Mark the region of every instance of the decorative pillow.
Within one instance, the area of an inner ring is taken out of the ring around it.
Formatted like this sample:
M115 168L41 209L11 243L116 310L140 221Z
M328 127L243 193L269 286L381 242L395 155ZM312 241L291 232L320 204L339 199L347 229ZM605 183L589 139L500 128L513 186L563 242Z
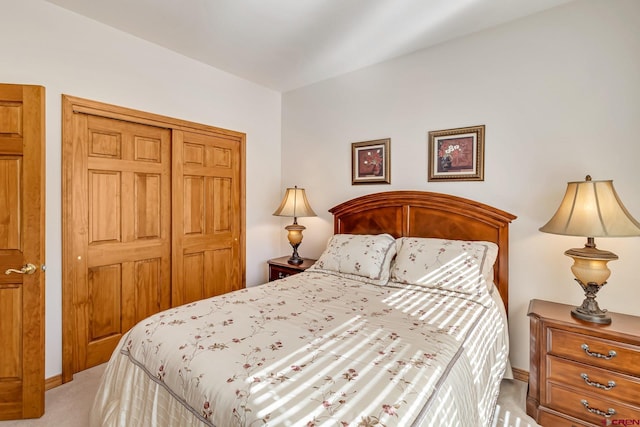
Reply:
M335 234L329 241L327 247L318 260L309 270L336 273L360 280L380 285L385 285L389 279L390 264L396 253L396 241L390 234L367 235Z
M397 282L438 288L476 295L485 290L493 291L493 265L496 259L498 251L497 245L491 242L481 241L468 241L431 238L406 238L397 239L397 256L391 268L391 280Z

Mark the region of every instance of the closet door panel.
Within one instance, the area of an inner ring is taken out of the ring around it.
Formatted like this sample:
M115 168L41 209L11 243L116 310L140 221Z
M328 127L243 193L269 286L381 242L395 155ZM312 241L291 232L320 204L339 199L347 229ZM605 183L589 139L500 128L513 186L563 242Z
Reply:
M88 274L89 314L89 328L90 342L95 342L103 339L107 339L114 336L118 339L121 329L120 321L122 276L121 264L114 264L90 269Z
M96 170L90 170L88 173L89 186L88 201L88 213L90 226L88 240L88 245L93 245L108 242L121 242L122 231L121 204L121 173L118 171Z
M204 178L201 176L185 176L183 179L184 183L183 192L183 207L184 213L182 216L184 227L184 235L194 235L203 234L204 212Z
M133 263L133 276L134 280L133 285L133 289L135 313L132 324L126 326L131 327L138 321L158 312L162 309L162 289L163 277L168 278L168 272L162 270L163 259L160 257L152 259L140 260Z
M173 137L173 238L172 263L173 267L172 304L174 306L217 295L243 287L240 242L242 219L240 194L241 190L241 146L239 138L226 135L204 134L175 131Z
M183 283L188 283L189 287L185 287L185 298L187 302L195 301L204 298L204 270L205 264L204 260L205 256L204 252L186 254L183 259L184 261L184 270Z
M162 174L136 173L134 179L134 216L135 220L134 227L134 236L135 240L146 239L161 239L162 213Z
M71 248L73 262L73 309L75 318L76 372L107 361L122 335L138 321L170 306L171 166L170 131L167 129L87 114L74 114L72 124L74 128L74 147L72 161L75 170L70 185L75 196L71 202L73 237Z
M233 270L231 267L233 263L233 251L228 248L224 248L216 250L207 251L207 264L205 287L205 292L209 295L220 295L234 290L233 277Z

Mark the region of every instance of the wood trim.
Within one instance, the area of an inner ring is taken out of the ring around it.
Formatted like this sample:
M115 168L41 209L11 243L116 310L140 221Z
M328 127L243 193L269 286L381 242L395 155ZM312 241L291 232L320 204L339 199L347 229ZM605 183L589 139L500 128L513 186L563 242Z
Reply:
M514 379L517 380L528 383L529 377L529 373L528 371L516 368L512 368L512 371Z
M372 234L385 232L397 237L408 236L490 241L498 244L499 252L494 267L494 279L508 314L509 225L517 216L485 204L456 196L438 193L418 191L390 191L366 195L350 200L329 209L334 216L334 233Z
M183 212L182 199L184 192L184 179L173 179L173 176L182 178L184 174L184 169L183 152L182 148L184 140L184 133L180 131L172 133L172 188L171 192L172 202L172 219L171 254L182 254L184 243L184 216ZM177 257L172 257L171 264L171 306L177 305L179 301L184 301L186 298L183 287L179 285L183 282L184 272L184 260L182 255Z
M242 267L242 271L240 272L241 288L246 288L246 209L246 134L242 133L239 140L240 146L240 160L241 158L240 167L240 212L242 213L240 221L241 232L239 238L239 248L240 264Z
M225 129L184 120L114 105L63 94L63 100L67 100L71 108L71 113L81 113L143 124L175 130L181 130L208 134L215 133L219 135L224 135L238 140L242 140L246 137L245 133Z
M25 103L24 108L24 164L23 187L29 190L24 192L23 206L27 213L27 218L24 222L24 227L30 231L24 241L24 253L32 264L36 265L40 271L25 280L23 285L38 288L38 293L26 292L24 298L31 298L26 306L39 309L24 315L24 329L34 336L39 336L40 348L28 348L24 349L25 382L23 386L24 416L40 416L44 411L44 385L41 379L44 377L45 351L45 274L40 268L45 262L46 219L45 214L45 167L46 163L45 156L45 88L41 86L24 86ZM26 378L40 378L36 381L27 383ZM29 347L35 345L35 340L29 340Z
M46 391L50 390L63 384L62 378L62 374L45 379L45 387L44 385L45 391Z

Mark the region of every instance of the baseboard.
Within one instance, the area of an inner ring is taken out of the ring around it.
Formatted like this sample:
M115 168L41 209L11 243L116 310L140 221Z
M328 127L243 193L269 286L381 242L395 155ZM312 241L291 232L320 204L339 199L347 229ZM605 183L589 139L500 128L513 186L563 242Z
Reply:
M45 391L46 391L59 386L62 385L62 375L59 375L45 379Z
M513 375L514 379L528 383L529 375L528 371L523 370L516 368L512 368Z

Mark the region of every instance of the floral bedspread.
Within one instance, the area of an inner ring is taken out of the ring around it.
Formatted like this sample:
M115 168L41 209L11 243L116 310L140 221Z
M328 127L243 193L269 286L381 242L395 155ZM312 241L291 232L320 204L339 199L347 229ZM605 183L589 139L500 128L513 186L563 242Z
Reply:
M327 274L307 272L276 281L168 310L144 320L125 335L108 365L91 413L91 425L128 426L134 425L287 426L359 426L490 425L508 353L505 319L494 299L488 294L478 297L452 292L391 283L383 287Z

